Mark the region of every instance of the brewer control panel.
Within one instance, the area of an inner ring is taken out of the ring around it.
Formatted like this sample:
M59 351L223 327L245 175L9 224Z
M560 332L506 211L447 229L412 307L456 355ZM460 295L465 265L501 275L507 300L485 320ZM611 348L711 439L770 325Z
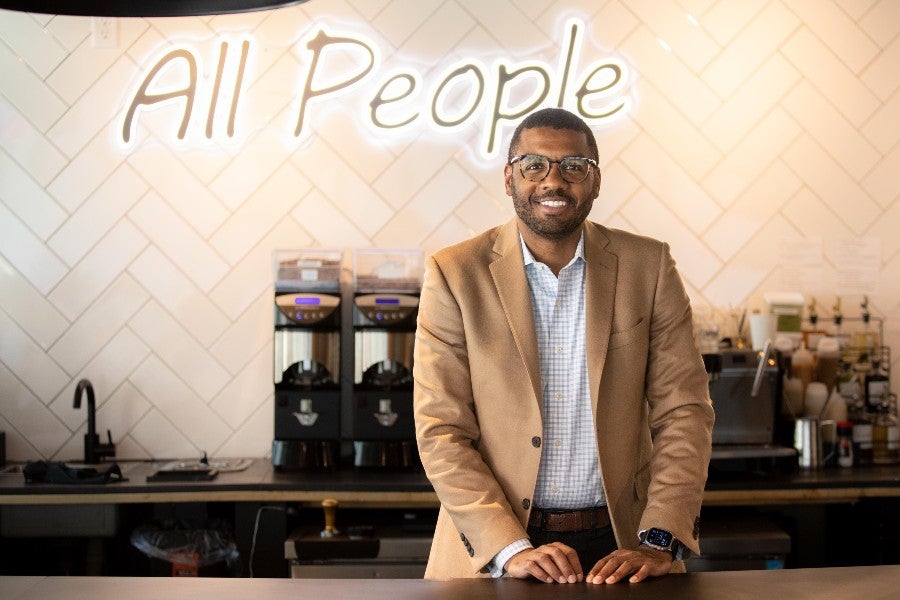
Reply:
M292 322L310 325L317 323L329 318L338 308L340 304L340 297L335 295L315 293L289 293L276 295L275 300L279 312Z
M355 301L359 316L367 320L367 323L357 323L374 325L381 324L398 324L408 319L415 319L419 302L419 297L415 295L403 294L381 294L364 294L356 296Z

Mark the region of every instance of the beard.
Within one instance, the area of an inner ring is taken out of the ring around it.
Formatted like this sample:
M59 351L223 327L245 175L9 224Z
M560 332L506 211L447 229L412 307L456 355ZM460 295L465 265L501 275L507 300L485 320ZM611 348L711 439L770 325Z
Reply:
M511 184L512 197L515 211L520 220L534 233L549 240L559 240L567 237L581 227L591 210L593 201L589 199L579 204L574 197L562 190L549 191L541 195L527 196L518 189L517 183L514 178ZM554 215L546 217L539 217L533 204L549 198L563 199L576 209L564 215Z

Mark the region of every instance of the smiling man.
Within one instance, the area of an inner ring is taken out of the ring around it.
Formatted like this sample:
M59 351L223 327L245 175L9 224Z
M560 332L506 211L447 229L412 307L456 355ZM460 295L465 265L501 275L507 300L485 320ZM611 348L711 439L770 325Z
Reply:
M666 243L607 228L586 220L601 187L597 145L591 129L578 117L562 109L543 109L528 116L514 131L504 172L506 192L512 198L517 218L429 257L420 302L414 361L416 430L421 459L442 504L425 577L439 579L494 575L561 583L637 581L683 569L683 557L699 551L699 513L710 453L713 416L705 370L693 343L690 304Z

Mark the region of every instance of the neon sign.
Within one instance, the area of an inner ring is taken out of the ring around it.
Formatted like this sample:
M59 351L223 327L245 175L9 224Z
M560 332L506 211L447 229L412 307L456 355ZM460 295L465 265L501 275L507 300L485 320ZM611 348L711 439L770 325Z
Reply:
M458 59L447 66L429 83L416 68L404 65L383 74L383 60L378 45L360 35L330 33L325 26L316 26L299 42L309 59L305 73L296 85L293 130L284 132L298 144L308 137L313 113L324 103L334 109L335 99L342 98L340 106L369 117L365 126L380 139L426 126L437 133L450 134L467 127L479 127L483 136L478 152L487 159L498 155L501 130L538 107L552 104L575 111L590 123L607 122L625 115L630 105L630 75L625 63L614 56L596 60L580 69L585 26L581 19L568 19L556 69L541 60L511 61L499 57L488 67L477 58ZM186 46L172 49L155 60L135 89L120 122L119 141L126 149L135 145L136 127L143 110L174 104L182 108L180 124L173 133L177 142L184 142L190 128L195 131L200 120L206 140L225 141L234 138L241 124L240 103L253 42L246 38L236 42L221 41L215 74L202 81L198 77L198 54ZM202 87L209 99L206 115L194 115ZM225 128L215 126L220 104L228 110ZM163 72L175 79L174 83L163 78Z

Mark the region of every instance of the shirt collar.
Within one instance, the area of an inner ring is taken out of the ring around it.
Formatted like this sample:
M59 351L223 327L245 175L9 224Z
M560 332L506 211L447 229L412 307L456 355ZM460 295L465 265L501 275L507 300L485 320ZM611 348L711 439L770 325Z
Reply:
M520 241L523 253L524 263L526 267L537 262L531 253L524 241L524 239L520 232ZM584 253L584 232L582 231L575 252L573 259L569 264L571 264L578 259L585 260Z

